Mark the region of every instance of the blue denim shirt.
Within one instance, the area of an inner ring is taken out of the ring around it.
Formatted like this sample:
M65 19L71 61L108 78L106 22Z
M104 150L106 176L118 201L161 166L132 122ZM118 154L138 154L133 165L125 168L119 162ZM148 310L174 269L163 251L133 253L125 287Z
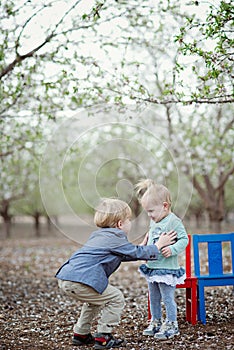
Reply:
M122 261L150 260L154 260L158 258L159 251L155 245L143 246L135 246L128 241L126 233L116 228L102 228L92 233L85 245L76 251L61 267L57 272L55 277L59 279L83 283L91 287L99 293L102 294L108 284L108 278L120 265Z

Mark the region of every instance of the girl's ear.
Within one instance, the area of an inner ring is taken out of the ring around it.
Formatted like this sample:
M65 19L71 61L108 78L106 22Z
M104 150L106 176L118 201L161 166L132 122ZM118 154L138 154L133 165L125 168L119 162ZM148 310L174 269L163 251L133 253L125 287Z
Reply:
M169 208L169 203L167 202L163 202L163 206L164 210L168 210Z

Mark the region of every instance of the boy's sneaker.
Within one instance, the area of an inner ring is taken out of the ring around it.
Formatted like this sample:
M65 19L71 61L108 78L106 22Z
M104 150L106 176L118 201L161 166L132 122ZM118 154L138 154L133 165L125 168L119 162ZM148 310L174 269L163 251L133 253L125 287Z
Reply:
M124 346L124 340L118 339L114 339L111 333L97 333L95 337L95 342L94 349L105 349L118 348L122 346Z
M89 333L90 334L83 335L74 333L73 339L72 340L72 344L75 345L81 346L83 345L94 344L95 341L93 336Z
M177 321L173 322L165 321L167 322L163 323L161 327L159 332L155 334L155 338L160 340L164 340L172 338L175 336L180 334Z
M162 324L161 320L151 320L151 321L148 327L143 331L143 335L150 336L154 336L158 331L159 333L160 328L162 325Z

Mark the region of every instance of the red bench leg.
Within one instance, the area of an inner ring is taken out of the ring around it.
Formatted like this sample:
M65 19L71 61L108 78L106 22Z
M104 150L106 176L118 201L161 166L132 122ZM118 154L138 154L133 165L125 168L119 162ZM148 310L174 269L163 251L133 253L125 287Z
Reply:
M191 322L194 326L197 322L197 280L195 279L193 280L192 280L191 297L191 311L192 313Z
M192 312L192 306L191 303L192 305L191 293L192 295L191 290L191 288L186 288L186 320L189 322L191 322Z
M150 301L149 292L148 295L148 320L151 320L151 316L150 305Z

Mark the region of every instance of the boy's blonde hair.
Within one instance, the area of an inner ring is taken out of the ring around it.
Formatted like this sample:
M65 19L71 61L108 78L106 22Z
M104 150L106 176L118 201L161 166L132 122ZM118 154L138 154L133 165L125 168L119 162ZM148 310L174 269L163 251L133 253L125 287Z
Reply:
M157 205L161 203L166 202L171 206L171 196L169 190L164 186L156 183L151 179L144 179L139 181L135 187L136 190L136 194L140 202L146 198L152 200L153 203Z
M116 227L119 220L123 221L129 218L130 219L132 215L132 213L131 209L127 203L121 200L112 198L103 198L97 207L96 210L94 217L94 222L97 226L102 228L109 227Z

